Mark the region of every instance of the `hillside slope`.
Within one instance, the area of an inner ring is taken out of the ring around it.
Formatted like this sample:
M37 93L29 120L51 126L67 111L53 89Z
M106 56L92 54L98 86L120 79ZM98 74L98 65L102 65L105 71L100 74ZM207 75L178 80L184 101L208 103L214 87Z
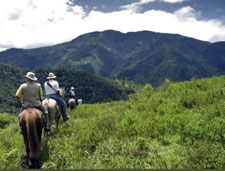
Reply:
M20 49L11 49L0 53L0 62L13 64L18 67L37 68L35 67L69 66L102 76L110 78L115 78L132 80L141 83L150 83L154 86L160 85L166 78L175 81L180 81L189 80L193 78L201 78L214 76L224 74L225 72L225 42L211 43L190 38L179 35L158 33L148 31L136 32L132 32L124 34L117 31L110 30L102 32L95 32L83 35L71 41L53 46L28 50Z
M41 156L42 169L225 169L225 164L224 160L225 154L225 107L224 103L225 99L225 87L224 89L225 76L179 83L172 83L168 81L162 86L155 90L148 84L139 92L130 96L129 101L122 101L98 104L80 105L74 110L69 112L71 118L67 123L60 122L59 132L52 135ZM1 125L0 134L1 139L0 144L0 157L1 169L12 169L19 168L25 153L23 146L22 139L18 132L18 127L16 118L5 114L0 116Z
M40 68L34 70L38 79L38 82L41 83L43 89L43 85L49 72L54 72L59 82L60 87L64 87L66 89L67 95L65 96L65 100L68 101L68 94L70 87L74 86L77 97L83 99L83 102L86 103L109 102L109 101L127 99L127 94L134 93L136 85L124 81L116 80L111 80L94 75L83 71L79 71L75 69L69 68L61 67L59 68ZM22 69L7 65L3 64L0 64L0 112L18 113L20 107L15 98L15 94L21 83L25 82L25 76L28 69Z

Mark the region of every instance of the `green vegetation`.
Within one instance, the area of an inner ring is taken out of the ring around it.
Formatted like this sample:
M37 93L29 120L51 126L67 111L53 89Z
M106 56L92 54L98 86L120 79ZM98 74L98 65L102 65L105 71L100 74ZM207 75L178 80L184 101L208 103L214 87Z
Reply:
M212 43L198 40L174 34L165 34L146 31L136 32L132 32L124 34L118 31L108 30L109 31L98 32L94 32L82 35L72 41L52 46L32 49L10 49L0 53L0 62L13 64L18 67L29 68L33 69L39 67L60 67L58 66L70 67L96 74L104 77L131 80L143 84L149 83L154 87L161 85L165 78L174 81L185 81L190 80L193 78L203 78L223 75L225 72L225 42Z
M39 83L41 83L43 89L43 85L49 72L54 72L56 75L59 82L60 87L65 87L67 93L69 91L71 86L75 87L75 90L77 97L83 99L84 103L88 103L107 102L117 100L127 99L128 94L133 93L140 87L138 85L131 82L118 80L111 80L94 75L88 73L84 71L79 71L72 68L59 67L57 68L43 68L35 69L34 72L36 73ZM0 64L0 113L4 112L13 113L19 113L20 107L15 97L16 92L19 87L21 83L25 82L25 76L28 70L26 69L22 69L12 66L4 64ZM68 97L66 95L65 100L67 101Z
M0 113L4 112L8 112L13 113L18 112L20 107L15 97L16 91L19 87L22 82L24 82L24 77L26 73L26 70L3 64L0 64Z
M135 168L142 169L225 169L225 102L225 86L224 88L225 76L220 77L214 77L209 79L193 80L189 82L176 83L172 83L168 80L155 91L150 84L146 84L144 88L135 94L131 95L127 101L119 101L97 104L86 104L80 105L73 111L68 110L71 118L68 122L64 123L60 122L59 133L53 132L42 154L41 159L43 169L100 169L123 169L127 168L131 169ZM20 137L17 122L17 118L3 113L0 117L0 169L13 169L20 168L20 164L25 154L21 135Z

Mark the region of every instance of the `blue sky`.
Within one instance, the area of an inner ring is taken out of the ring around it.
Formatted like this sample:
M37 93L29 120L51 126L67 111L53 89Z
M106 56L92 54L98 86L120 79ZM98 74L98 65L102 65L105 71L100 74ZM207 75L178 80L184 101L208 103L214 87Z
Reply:
M225 41L225 0L0 0L0 51L11 48L34 48L53 45L71 40L83 34L95 31L102 31L110 29L120 31L124 33L147 30L157 32L165 33L180 34L184 36L191 37L201 40L213 42L221 41Z
M160 10L172 13L173 12L174 12L180 8L187 6L189 6L201 13L201 19L214 19L216 18L222 20L225 24L225 0L196 0L174 1L169 1L157 0L155 1L149 1L149 3L144 4L141 6L141 10L138 12L142 13L145 12L149 10ZM125 6L134 3L141 2L137 0L113 0L109 1L105 0L71 0L70 2L74 4L80 5L85 8L87 12L93 10L93 9L98 10L104 12L110 12L117 11L121 10L121 6Z

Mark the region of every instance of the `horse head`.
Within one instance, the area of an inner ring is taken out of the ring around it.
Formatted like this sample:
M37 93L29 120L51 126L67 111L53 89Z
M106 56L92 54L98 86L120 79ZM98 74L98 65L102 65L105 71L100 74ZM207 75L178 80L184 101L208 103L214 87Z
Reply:
M64 98L65 94L65 88L63 87L59 89L60 93L60 96Z

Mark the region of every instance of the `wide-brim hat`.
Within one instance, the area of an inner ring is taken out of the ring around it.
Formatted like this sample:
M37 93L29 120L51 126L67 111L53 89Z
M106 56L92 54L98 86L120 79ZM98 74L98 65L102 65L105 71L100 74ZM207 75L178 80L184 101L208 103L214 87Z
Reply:
M25 77L31 80L36 81L37 79L37 78L33 72L28 72Z
M47 79L53 79L57 77L53 74L55 73L49 73L49 77L48 75Z

